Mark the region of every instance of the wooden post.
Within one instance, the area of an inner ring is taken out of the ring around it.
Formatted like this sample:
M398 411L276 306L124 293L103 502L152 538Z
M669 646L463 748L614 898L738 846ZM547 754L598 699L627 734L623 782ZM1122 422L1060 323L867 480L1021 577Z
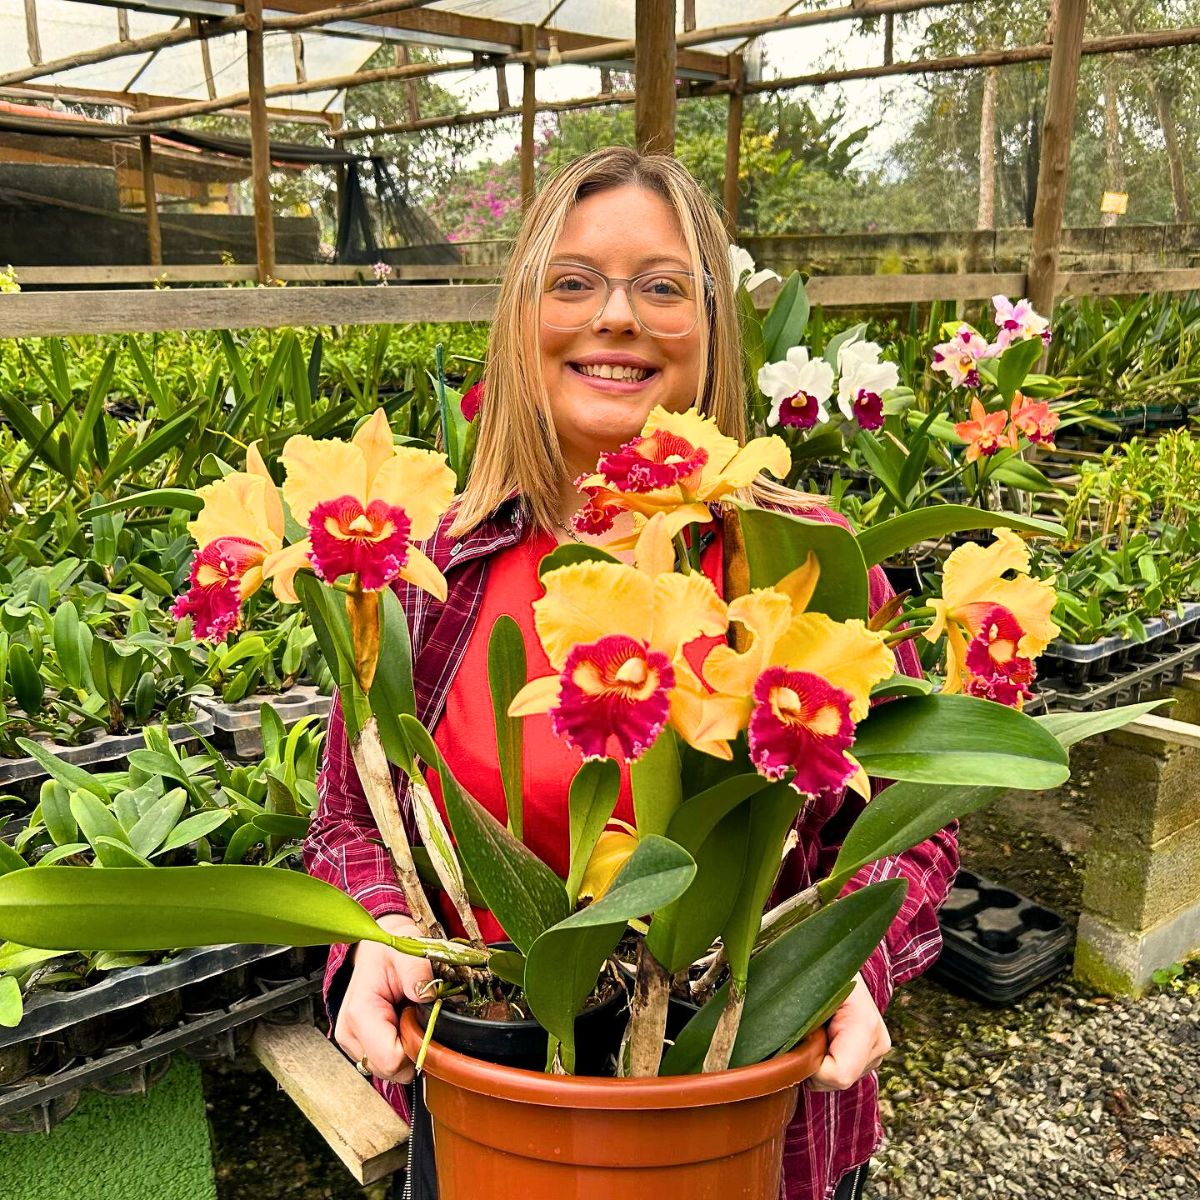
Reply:
M496 62L495 69L498 103L498 108L505 109L511 106L507 84L506 69L502 60Z
M124 8L117 9L118 43L129 42L130 36L128 10Z
M729 94L724 183L724 209L725 223L730 240L736 242L739 202L740 142L743 120L744 94L741 86L744 75L744 61L741 54L729 54L729 76L735 87Z
M271 280L275 268L275 250L269 174L270 168L270 150L266 107L263 47L262 0L242 0L246 18L247 72L251 135L251 154L258 281L264 284Z
M635 125L637 148L643 153L674 153L676 89L676 57L675 0L636 0L636 18L635 76L636 80Z
M155 266L161 266L163 262L161 232L156 200L155 178L152 151L152 139L150 135L143 135L139 138L146 220L149 262Z
M528 208L534 198L534 144L536 109L536 62L528 61L523 66L522 113L520 161L521 197L523 210ZM522 49L527 52L537 50L537 33L535 25L525 24L522 28Z
M40 65L43 61L36 5L36 0L24 0L24 10L27 38L28 57L31 65L35 66Z
M1054 301L1062 219L1065 203L1078 78L1087 0L1059 0L1052 49L1045 116L1043 125L1028 275L1027 293L1035 309L1046 316L1051 316Z

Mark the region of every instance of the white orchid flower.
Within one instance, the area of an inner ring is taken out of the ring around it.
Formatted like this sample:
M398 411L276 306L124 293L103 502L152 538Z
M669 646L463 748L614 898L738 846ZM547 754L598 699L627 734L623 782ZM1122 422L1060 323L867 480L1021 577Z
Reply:
M747 292L752 292L763 283L771 279L778 281L781 277L771 269L756 270L754 260L748 251L738 245L730 243L728 251L730 270L735 289L742 284L744 278Z
M797 346L789 350L785 360L765 365L759 372L757 380L760 390L773 401L767 423L771 426L781 425L803 429L812 428L816 423L828 421L827 404L834 388L834 371L824 359L810 359L807 347Z
M880 361L881 348L877 343L855 339L840 347L838 353L839 378L838 393L838 406L847 420L855 420L863 429L878 429L883 425L882 396L888 390L899 385L899 372L896 364Z

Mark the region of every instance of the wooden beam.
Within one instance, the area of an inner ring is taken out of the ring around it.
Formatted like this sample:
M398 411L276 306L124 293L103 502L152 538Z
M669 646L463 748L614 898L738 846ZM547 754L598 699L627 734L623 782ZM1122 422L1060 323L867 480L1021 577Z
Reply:
M507 83L506 69L502 62L496 62L495 67L498 107L505 110L511 106ZM411 119L418 119L417 116Z
M42 62L42 53L36 5L36 0L24 0L24 11L27 39L27 50L30 63L34 66L39 66Z
M1050 317L1054 302L1062 222L1066 196L1082 42L1088 0L1058 0L1045 113L1042 130L1037 187L1028 270L1028 296L1037 311Z
M186 288L73 292L28 292L0 295L0 332L7 337L209 329L276 328L294 326L481 321L491 320L498 288L493 285L367 286L329 288Z
M536 66L532 62L524 64L523 75L521 117L520 170L521 203L524 212L533 202L535 192L534 159L536 104ZM527 24L522 27L522 45L529 50L536 46L537 31L534 26Z
M711 42L745 38L750 39L768 33L853 19L857 20L888 14L900 14L970 2L970 0L875 0L871 3L853 4L838 8L813 10L784 16L777 16L683 32L676 36L677 51ZM637 38L616 40L562 52L562 63L586 63L624 59L636 52ZM523 54L510 56L510 61L523 61Z
M195 40L199 37L215 37L239 32L247 28L245 12L227 17L203 22L199 35L188 25L134 39L124 40L0 75L0 87L78 67L151 52ZM421 7L432 0L363 0L365 2L266 19L263 28L269 31L306 29L335 22L368 18Z
M726 229L731 241L736 241L740 192L740 142L743 122L744 92L739 85L744 79L744 60L742 54L730 54L729 59L730 78L735 84L735 88L729 94L729 105L727 119L724 187L723 198Z
M202 36L199 41L199 45L202 67L208 99L215 99L217 95L209 45L209 40Z
M132 265L14 267L17 281L26 287L56 287L147 286L164 281L173 285L245 282L256 280L257 268L251 264L168 264L161 268L140 264ZM473 264L403 264L393 266L391 280L396 281L494 281L502 275L504 267ZM276 264L275 279L298 283L336 283L349 284L373 282L371 268L365 265L325 264Z
M640 152L673 154L675 139L676 59L675 0L636 0L635 23L636 36L635 57L636 92L635 107L635 142Z
M1172 745L1200 749L1200 727L1194 724L1152 714L1148 714L1133 721L1122 727L1124 732L1136 734Z
M303 37L301 33L293 31L290 35L293 58L295 78L297 83L305 83L307 78Z
M247 20L246 33L246 62L249 93L253 197L258 282L265 285L272 279L275 267L274 231L270 185L270 152L265 100L264 37L262 26L262 0L243 0L244 15Z
M406 106L409 120L415 121L420 119L419 99L414 80L408 79L405 83L405 94ZM411 57L409 47L401 42L396 49L396 66L411 66Z
M471 60L448 63L422 63L373 69L339 76L311 79L304 82L264 86L264 97L276 97L326 91L334 91L381 82L403 79L407 80L456 71L473 70L475 63ZM169 122L249 103L249 90L207 100L151 109L131 114L126 120L131 124L148 124Z
M124 8L118 8L117 15L118 42L128 42L130 39L130 32L128 10Z
M250 1049L294 1102L311 1125L320 1133L359 1184L370 1185L404 1168L409 1127L329 1039L311 1024L275 1025L259 1021L251 1038Z
M143 135L139 140L146 223L149 263L154 266L162 266L162 241L157 204L155 177L151 135Z

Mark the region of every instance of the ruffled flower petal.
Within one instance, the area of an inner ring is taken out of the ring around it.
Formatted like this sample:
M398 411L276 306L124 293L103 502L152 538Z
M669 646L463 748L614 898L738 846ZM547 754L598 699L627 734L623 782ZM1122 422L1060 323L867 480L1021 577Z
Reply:
M965 663L968 673L965 690L968 694L991 699L1010 706L1020 708L1024 699L1033 695L1029 686L1036 676L1035 662L1018 651L1024 633L1012 612L999 605L991 605L978 622L979 630L966 648Z
M444 603L447 597L447 584L445 578L430 559L414 545L409 545L407 555L398 573L398 577L428 593Z
M560 675L548 675L529 681L516 695L510 703L506 714L511 717L521 717L548 712L558 704L561 687Z
M365 501L382 501L390 506L403 509L411 524L410 537L415 541L423 541L433 534L441 517L452 504L456 483L455 476L441 454L404 446L397 448L392 456L382 463L374 474Z
M288 439L281 456L287 474L281 491L295 521L306 527L309 523L310 514L316 506L334 497L349 496L357 498L364 506L367 500L366 479L366 462L361 448L355 444L336 440L317 440L305 435L297 435Z
M782 779L790 770L795 772L790 785L802 794L813 795L841 789L856 773L856 766L845 753L854 742L854 724L850 715L851 697L819 676L805 671L790 671L782 667L771 667L760 676L753 691L754 708L749 721L750 758L759 772L770 779Z
M409 550L410 521L404 510L375 499L365 508L355 496L346 495L321 502L310 512L309 531L312 549L310 555L314 571L325 582L334 582L343 575L355 574L363 591L380 590L397 577L406 560Z
M552 666L561 671L575 645L595 642L610 633L643 640L648 640L654 607L654 582L649 576L623 564L587 560L548 572L541 580L546 593L533 603L534 620L539 639Z
M239 538L253 542L270 550L278 549L282 542L282 516L278 530L271 526L272 501L278 505L278 496L270 480L255 473L233 472L221 479L198 489L196 494L203 500L203 507L188 524L188 533L199 547L224 538Z
M221 537L203 546L193 559L189 591L178 597L171 609L171 615L178 620L191 616L195 636L203 640L220 641L239 627L242 603L261 583L265 548L259 543L240 537Z
M379 471L394 455L395 449L392 431L385 411L381 408L375 411L353 436L352 443L362 453L365 475L365 488L364 499L375 496L373 485Z
M794 615L792 603L787 595L771 589L760 589L734 599L727 608L728 622L741 625L746 633L738 638L739 649L719 644L705 658L702 670L704 681L716 691L736 696L749 696L758 677L770 662L776 646L787 631Z
M299 598L295 590L294 577L299 570L312 569L310 558L311 546L310 539L305 538L267 556L263 564L263 577L270 581L276 597L284 603L299 603Z
M727 608L709 579L698 571L687 575L670 573L656 576L653 581L652 619L649 644L675 662L687 644L698 638L724 635L727 628Z
M552 730L589 759L604 757L610 736L616 739L626 761L637 759L651 746L666 723L670 707L669 694L675 683L674 670L666 656L627 636L610 635L588 644L574 646L561 671L561 689L557 706L549 712Z
M598 472L609 485L618 491L644 493L678 485L686 492L694 492L699 485L702 469L709 459L707 450L692 445L684 438L665 430L658 430L650 434L633 439L615 452L603 455L598 462Z

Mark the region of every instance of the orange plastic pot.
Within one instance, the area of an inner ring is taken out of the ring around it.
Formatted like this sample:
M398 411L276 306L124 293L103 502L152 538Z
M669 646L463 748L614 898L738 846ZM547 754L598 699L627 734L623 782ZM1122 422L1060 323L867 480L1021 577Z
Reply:
M820 1028L791 1052L757 1065L714 1074L627 1080L548 1075L482 1062L430 1042L425 1058L426 1102L433 1119L440 1200L476 1200L483 1193L512 1200L762 1200L779 1200L783 1136L797 1104L796 1085L814 1073L827 1048L824 1031ZM416 1057L423 1034L410 1008L402 1015L401 1035L407 1054Z

